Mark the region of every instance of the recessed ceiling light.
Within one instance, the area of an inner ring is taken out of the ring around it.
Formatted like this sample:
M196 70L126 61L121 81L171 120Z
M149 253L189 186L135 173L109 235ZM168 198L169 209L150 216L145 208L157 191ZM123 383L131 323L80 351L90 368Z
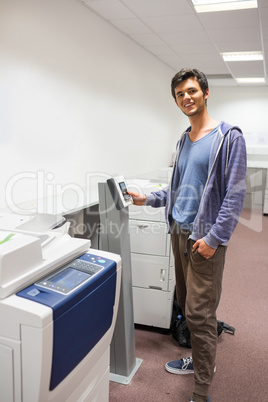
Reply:
M237 83L240 84L262 84L266 82L265 79L266 78L259 77L253 78L255 77L250 77L248 78L236 78Z
M221 55L223 58L225 62L242 61L262 61L263 59L263 55L261 51L254 51L252 52L229 52L221 53Z
M239 10L244 9L257 8L258 7L257 0L191 0L195 8L195 9L198 13L209 12L222 11Z

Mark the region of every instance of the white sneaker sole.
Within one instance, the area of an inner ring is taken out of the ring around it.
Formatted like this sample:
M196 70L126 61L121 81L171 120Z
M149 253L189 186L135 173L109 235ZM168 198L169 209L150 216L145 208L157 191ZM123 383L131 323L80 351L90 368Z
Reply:
M193 374L194 372L194 370L181 370L169 367L166 363L165 367L166 371L167 371L173 374L185 375L189 374Z
M167 363L165 366L166 371L167 371L173 374L184 375L190 374L194 374L194 370L182 370L181 368L181 370L169 367ZM214 366L214 374L216 371L216 363Z

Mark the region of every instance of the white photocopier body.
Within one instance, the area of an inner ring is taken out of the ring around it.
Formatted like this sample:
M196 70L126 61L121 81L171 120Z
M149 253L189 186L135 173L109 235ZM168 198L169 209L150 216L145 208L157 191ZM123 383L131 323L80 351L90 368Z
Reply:
M109 400L109 368L110 346L117 313L121 278L121 256L97 250L90 249L90 240L71 238L67 232L69 228L65 225L59 229L49 230L44 233L22 231L14 225L8 230L7 217L3 217L2 224L0 216L0 400L4 402L31 402L62 401L66 402L93 401L103 402Z
M149 206L139 206L131 205L129 208L129 218L132 274L134 321L137 324L169 329L171 321L175 287L175 280L174 261L171 244L165 221L165 208L153 208ZM154 182L150 180L138 179L128 180L128 185L131 191L149 195L152 191L166 190L168 184Z

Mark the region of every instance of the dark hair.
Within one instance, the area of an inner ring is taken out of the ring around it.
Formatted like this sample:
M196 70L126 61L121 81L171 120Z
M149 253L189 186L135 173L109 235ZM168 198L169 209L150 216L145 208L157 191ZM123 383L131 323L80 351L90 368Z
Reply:
M195 77L200 86L203 93L205 96L206 91L208 88L208 82L206 77L205 74L200 71L196 69L191 69L183 68L172 78L171 85L171 92L174 99L176 100L175 89L181 82L187 80L188 78Z

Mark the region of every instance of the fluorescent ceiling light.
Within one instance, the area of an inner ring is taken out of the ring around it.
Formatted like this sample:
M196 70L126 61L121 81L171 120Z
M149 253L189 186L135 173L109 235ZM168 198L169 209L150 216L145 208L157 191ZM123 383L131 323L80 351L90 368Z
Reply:
M236 80L238 84L261 84L265 83L265 78L260 77L252 78L254 77L249 78L251 77L247 78L237 78Z
M239 10L244 9L257 8L258 7L257 0L191 0L195 8L195 9L198 13L209 12L222 11Z
M262 61L263 59L263 55L261 51L254 51L252 52L229 52L221 53L221 55L223 58L225 62L242 61Z

